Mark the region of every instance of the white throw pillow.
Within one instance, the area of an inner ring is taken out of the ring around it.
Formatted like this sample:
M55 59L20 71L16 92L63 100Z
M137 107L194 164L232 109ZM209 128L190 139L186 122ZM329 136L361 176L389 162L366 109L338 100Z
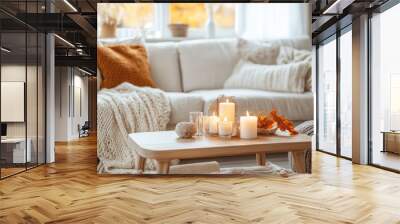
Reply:
M305 89L305 79L309 70L311 69L311 64L307 62L302 62L279 65L264 65L256 64L242 60L237 64L231 77L227 79L224 85L224 88L234 88L257 89L269 91L276 91L289 92L302 93Z
M291 63L296 62L306 61L311 63L312 59L312 56L311 51L303 50L299 50L292 47L285 46L281 46L279 52L279 54L277 58L277 64L287 64Z
M292 47L285 46L281 46L280 48L279 55L277 59L277 64L286 64L298 62L305 62L312 63L312 56L311 51L305 50L299 50ZM312 77L311 70L307 73L305 81L305 91L311 91L312 89Z
M265 42L251 41L243 39L239 39L238 42L238 51L241 59L249 61L258 64L272 65L277 63L277 58L279 54L279 46L268 42Z

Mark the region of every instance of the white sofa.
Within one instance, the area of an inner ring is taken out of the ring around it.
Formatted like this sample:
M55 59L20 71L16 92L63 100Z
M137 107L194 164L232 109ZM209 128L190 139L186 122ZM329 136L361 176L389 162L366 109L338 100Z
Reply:
M300 93L269 92L260 90L240 89L224 89L223 85L225 81L232 73L234 67L239 59L237 48L237 39L232 38L230 39L218 39L190 40L178 42L168 42L150 43L146 44L152 76L158 87L163 90L166 91L171 103L172 110L170 122L171 126L181 121L189 121L189 112L194 111L202 111L207 113L209 105L220 95L234 96L239 105L237 115L244 114L246 110L257 112L263 111L268 112L275 108L290 120L297 121L313 120L313 94L310 92ZM272 40L275 44L290 46L299 49L311 50L311 41L307 38L298 38L300 39Z

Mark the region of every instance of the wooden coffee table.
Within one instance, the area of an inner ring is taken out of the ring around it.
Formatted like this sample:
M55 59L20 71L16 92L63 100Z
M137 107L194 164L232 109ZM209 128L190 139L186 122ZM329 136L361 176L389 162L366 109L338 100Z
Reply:
M256 139L248 140L233 137L230 139L224 139L219 137L205 136L201 136L190 139L179 139L174 131L162 131L158 132L146 132L129 134L129 138L134 146L139 156L137 163L139 169L144 169L145 159L153 159L158 162L158 166L157 170L159 174L168 174L169 170L170 161L176 159L210 158L211 157L231 156L255 154L258 165L265 165L266 161L266 154L270 153L289 152L289 159L293 170L299 173L311 173L311 137L301 134L294 136L260 136Z

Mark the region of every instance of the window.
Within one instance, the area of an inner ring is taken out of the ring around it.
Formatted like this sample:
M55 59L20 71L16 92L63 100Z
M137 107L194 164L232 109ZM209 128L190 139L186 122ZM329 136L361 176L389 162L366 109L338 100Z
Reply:
M399 98L400 92L400 65L398 57L398 53L400 50L400 33L397 28L400 20L400 3L381 13L374 14L371 20L371 38L372 44L371 65L372 69L370 82L371 88L370 109L370 118L371 122L370 129L372 142L371 147L372 151L370 156L373 164L386 167L400 171L400 156L389 149L386 144L394 143L394 148L398 149L400 140L400 135L397 134L389 135L395 138L390 140L384 141L384 137L382 132L389 132L392 130L400 130L400 102Z
M115 24L116 29L116 36L120 38L131 37L139 31L145 32L146 38L169 38L171 35L168 29L168 24L173 23L183 23L189 25L189 37L206 37L207 20L213 19L215 26L215 33L217 37L231 36L235 36L235 19L237 7L243 4L221 3L166 3L162 4L148 3L98 3L98 24L108 23ZM101 27L98 30L100 34ZM212 11L212 15L208 14Z
M352 157L352 31L350 30L340 36L340 145L341 143L340 151L341 155L350 158Z
M235 4L234 4L215 3L214 5L213 3L213 11L214 21L216 26L225 29L233 29L235 25Z
M188 38L203 38L208 36L213 37L232 37L239 36L251 39L271 39L310 35L309 6L308 4L272 4L240 3L98 3L98 13L99 37L102 38L108 37L129 38L135 35L138 31L148 39L168 39L172 37L168 27L169 23L184 23L189 25ZM110 22L112 26L104 26L104 22ZM299 24L300 20L302 25L293 26L293 24ZM106 35L101 34L104 30Z
M352 64L352 25L350 24L319 44L317 61L318 69L317 74L318 78L317 83L318 92L317 111L318 134L317 143L317 149L348 159L352 159L352 122L352 107L352 81L353 77Z
M389 116L390 122L390 129L393 130L400 130L400 101L398 97L399 95L400 97L400 73L393 73L391 74L390 75L390 118Z
M141 28L143 27L148 28L153 27L154 23L154 4L149 3L133 4L128 4L124 3L122 8L121 10L122 12L121 27L128 27Z
M173 4L169 4L169 23L179 23L188 24L190 28L200 28L204 27L208 17L206 9L206 4L204 3L171 3Z
M336 153L336 138L337 134L336 123L336 53L336 39L334 39L325 44L321 45L318 50L318 54L319 58L318 61L319 65L318 76L319 77L318 84L318 113L317 115L319 120L318 123L318 149L332 153Z
M129 28L127 27L133 28L152 27L154 22L154 14L155 10L154 4L150 3L140 3L136 4L124 3L115 4L107 3L98 4L98 11L100 22L113 21L118 25L116 26L122 27Z

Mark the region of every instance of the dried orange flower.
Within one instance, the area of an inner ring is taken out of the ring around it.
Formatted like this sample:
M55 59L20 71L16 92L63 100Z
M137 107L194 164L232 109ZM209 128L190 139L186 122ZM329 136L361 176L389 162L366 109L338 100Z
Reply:
M272 125L276 122L270 117L265 115L259 115L258 118L258 128L269 129L270 129L274 126Z
M284 116L278 114L276 110L275 109L271 111L270 114L273 120L277 123L278 127L281 131L285 131L287 130L290 134L291 135L295 135L299 133L295 130L293 123L285 118Z

